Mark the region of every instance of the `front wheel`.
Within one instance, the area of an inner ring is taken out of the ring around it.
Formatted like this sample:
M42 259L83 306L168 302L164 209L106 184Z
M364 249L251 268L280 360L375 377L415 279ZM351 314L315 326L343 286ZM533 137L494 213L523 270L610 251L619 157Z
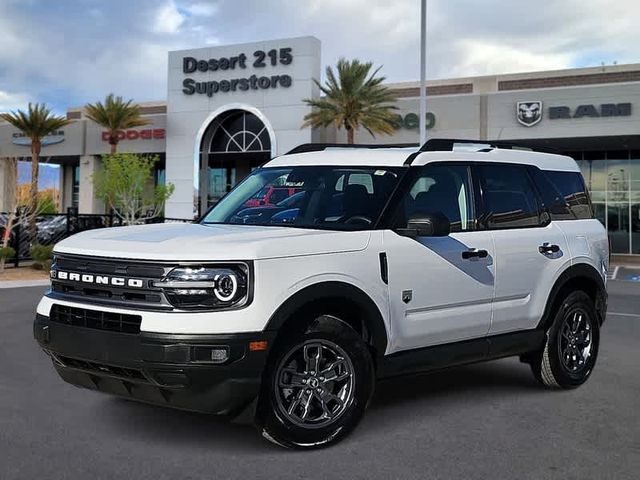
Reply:
M562 303L547 334L546 342L543 348L533 359L531 366L535 377L545 386L551 388L575 388L586 382L595 366L599 344L599 322L592 300L585 292L576 291L569 294Z
M258 410L257 423L264 437L278 445L294 448L316 448L338 442L354 428L361 418L373 391L374 382L373 363L368 348L359 335L348 324L333 316L323 315L315 319L305 332L281 343L274 354L266 373Z

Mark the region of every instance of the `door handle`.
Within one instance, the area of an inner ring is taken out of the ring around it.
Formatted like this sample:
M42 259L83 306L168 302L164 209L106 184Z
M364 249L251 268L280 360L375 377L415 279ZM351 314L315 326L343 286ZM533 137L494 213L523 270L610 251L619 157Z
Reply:
M543 255L556 253L560 251L560 247L559 246L554 244L550 244L546 241L544 244L538 247L539 252Z
M485 258L489 255L488 254L487 250L483 250L471 249L470 250L462 252L462 259L481 258Z

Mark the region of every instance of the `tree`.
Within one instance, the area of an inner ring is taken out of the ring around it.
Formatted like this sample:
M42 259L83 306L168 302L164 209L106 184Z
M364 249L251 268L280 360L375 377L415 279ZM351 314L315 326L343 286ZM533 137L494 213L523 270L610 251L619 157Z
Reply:
M5 261L17 253L9 245L12 230L16 224L17 192L18 166L18 157L9 157L4 159L6 163L5 170L6 201L6 205L7 215L4 219L4 224L0 230L2 234L0 245L0 273L4 272Z
M56 209L56 203L53 198L51 190L38 193L35 211L30 210L29 204L32 199L22 185L18 185L18 157L6 157L0 160L5 161L5 176L6 208L7 214L2 220L0 227L0 274L4 271L5 261L15 255L20 255L22 243L18 237L15 242L15 249L9 246L13 235L18 234L18 227L28 224L32 212L36 216L46 213L53 213ZM31 242L36 242L38 236L30 236Z
M123 130L148 125L150 122L141 116L139 105L133 104L131 99L125 102L121 96L116 97L112 93L106 96L104 104L99 101L94 104L87 104L85 107L86 116L94 122L107 129L109 137L109 143L111 147L111 154L117 153L117 146L119 142L118 133Z
M159 160L158 156L146 156L127 153L117 153L102 156L103 164L93 177L94 184L97 197L102 199L126 225L143 223L148 219L154 218L162 213L166 200L171 196L174 190L174 184L153 186L154 175L153 174L154 164Z
M326 81L324 85L314 79L314 81L324 96L318 99L303 99L305 103L314 109L304 117L303 128L309 126L314 128L325 127L333 124L339 129L343 126L347 132L347 140L349 144L353 144L355 131L361 126L372 135L379 134L393 134L396 117L392 110L398 109L392 104L396 99L389 89L382 85L386 77L377 76L381 66L371 73L373 64L369 62L363 63L356 59L349 61L341 57L337 64L337 78L331 66L326 69Z
M44 104L37 104L33 105L29 103L27 112L20 110L13 112L0 114L0 118L8 122L27 136L31 141L31 178L29 212L29 233L33 239L36 233L36 222L38 195L38 174L39 160L42 144L42 139L51 133L71 123L72 122L64 117L52 115L50 109Z

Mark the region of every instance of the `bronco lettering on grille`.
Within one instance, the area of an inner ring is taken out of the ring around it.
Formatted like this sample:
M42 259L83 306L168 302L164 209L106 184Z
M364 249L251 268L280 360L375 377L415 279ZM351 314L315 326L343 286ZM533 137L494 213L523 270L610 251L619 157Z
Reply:
M142 279L119 277L115 277L104 275L82 274L57 270L51 270L51 278L55 279L86 283L91 283L101 285L109 285L119 287L141 288L145 285Z

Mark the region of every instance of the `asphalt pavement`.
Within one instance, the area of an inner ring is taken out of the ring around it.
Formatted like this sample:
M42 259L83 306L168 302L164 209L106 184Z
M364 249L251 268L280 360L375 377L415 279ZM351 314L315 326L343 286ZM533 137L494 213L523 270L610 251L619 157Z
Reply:
M288 451L265 442L251 426L233 424L224 419L140 404L76 388L61 381L32 338L32 317L43 287L0 290L0 480L99 479L286 479L290 478L393 479L640 479L640 283L611 281L609 314L603 329L598 364L588 383L575 391L546 391L536 383L527 366L513 358L447 370L433 374L393 379L379 384L374 401L358 429L345 441L329 449L307 452Z

